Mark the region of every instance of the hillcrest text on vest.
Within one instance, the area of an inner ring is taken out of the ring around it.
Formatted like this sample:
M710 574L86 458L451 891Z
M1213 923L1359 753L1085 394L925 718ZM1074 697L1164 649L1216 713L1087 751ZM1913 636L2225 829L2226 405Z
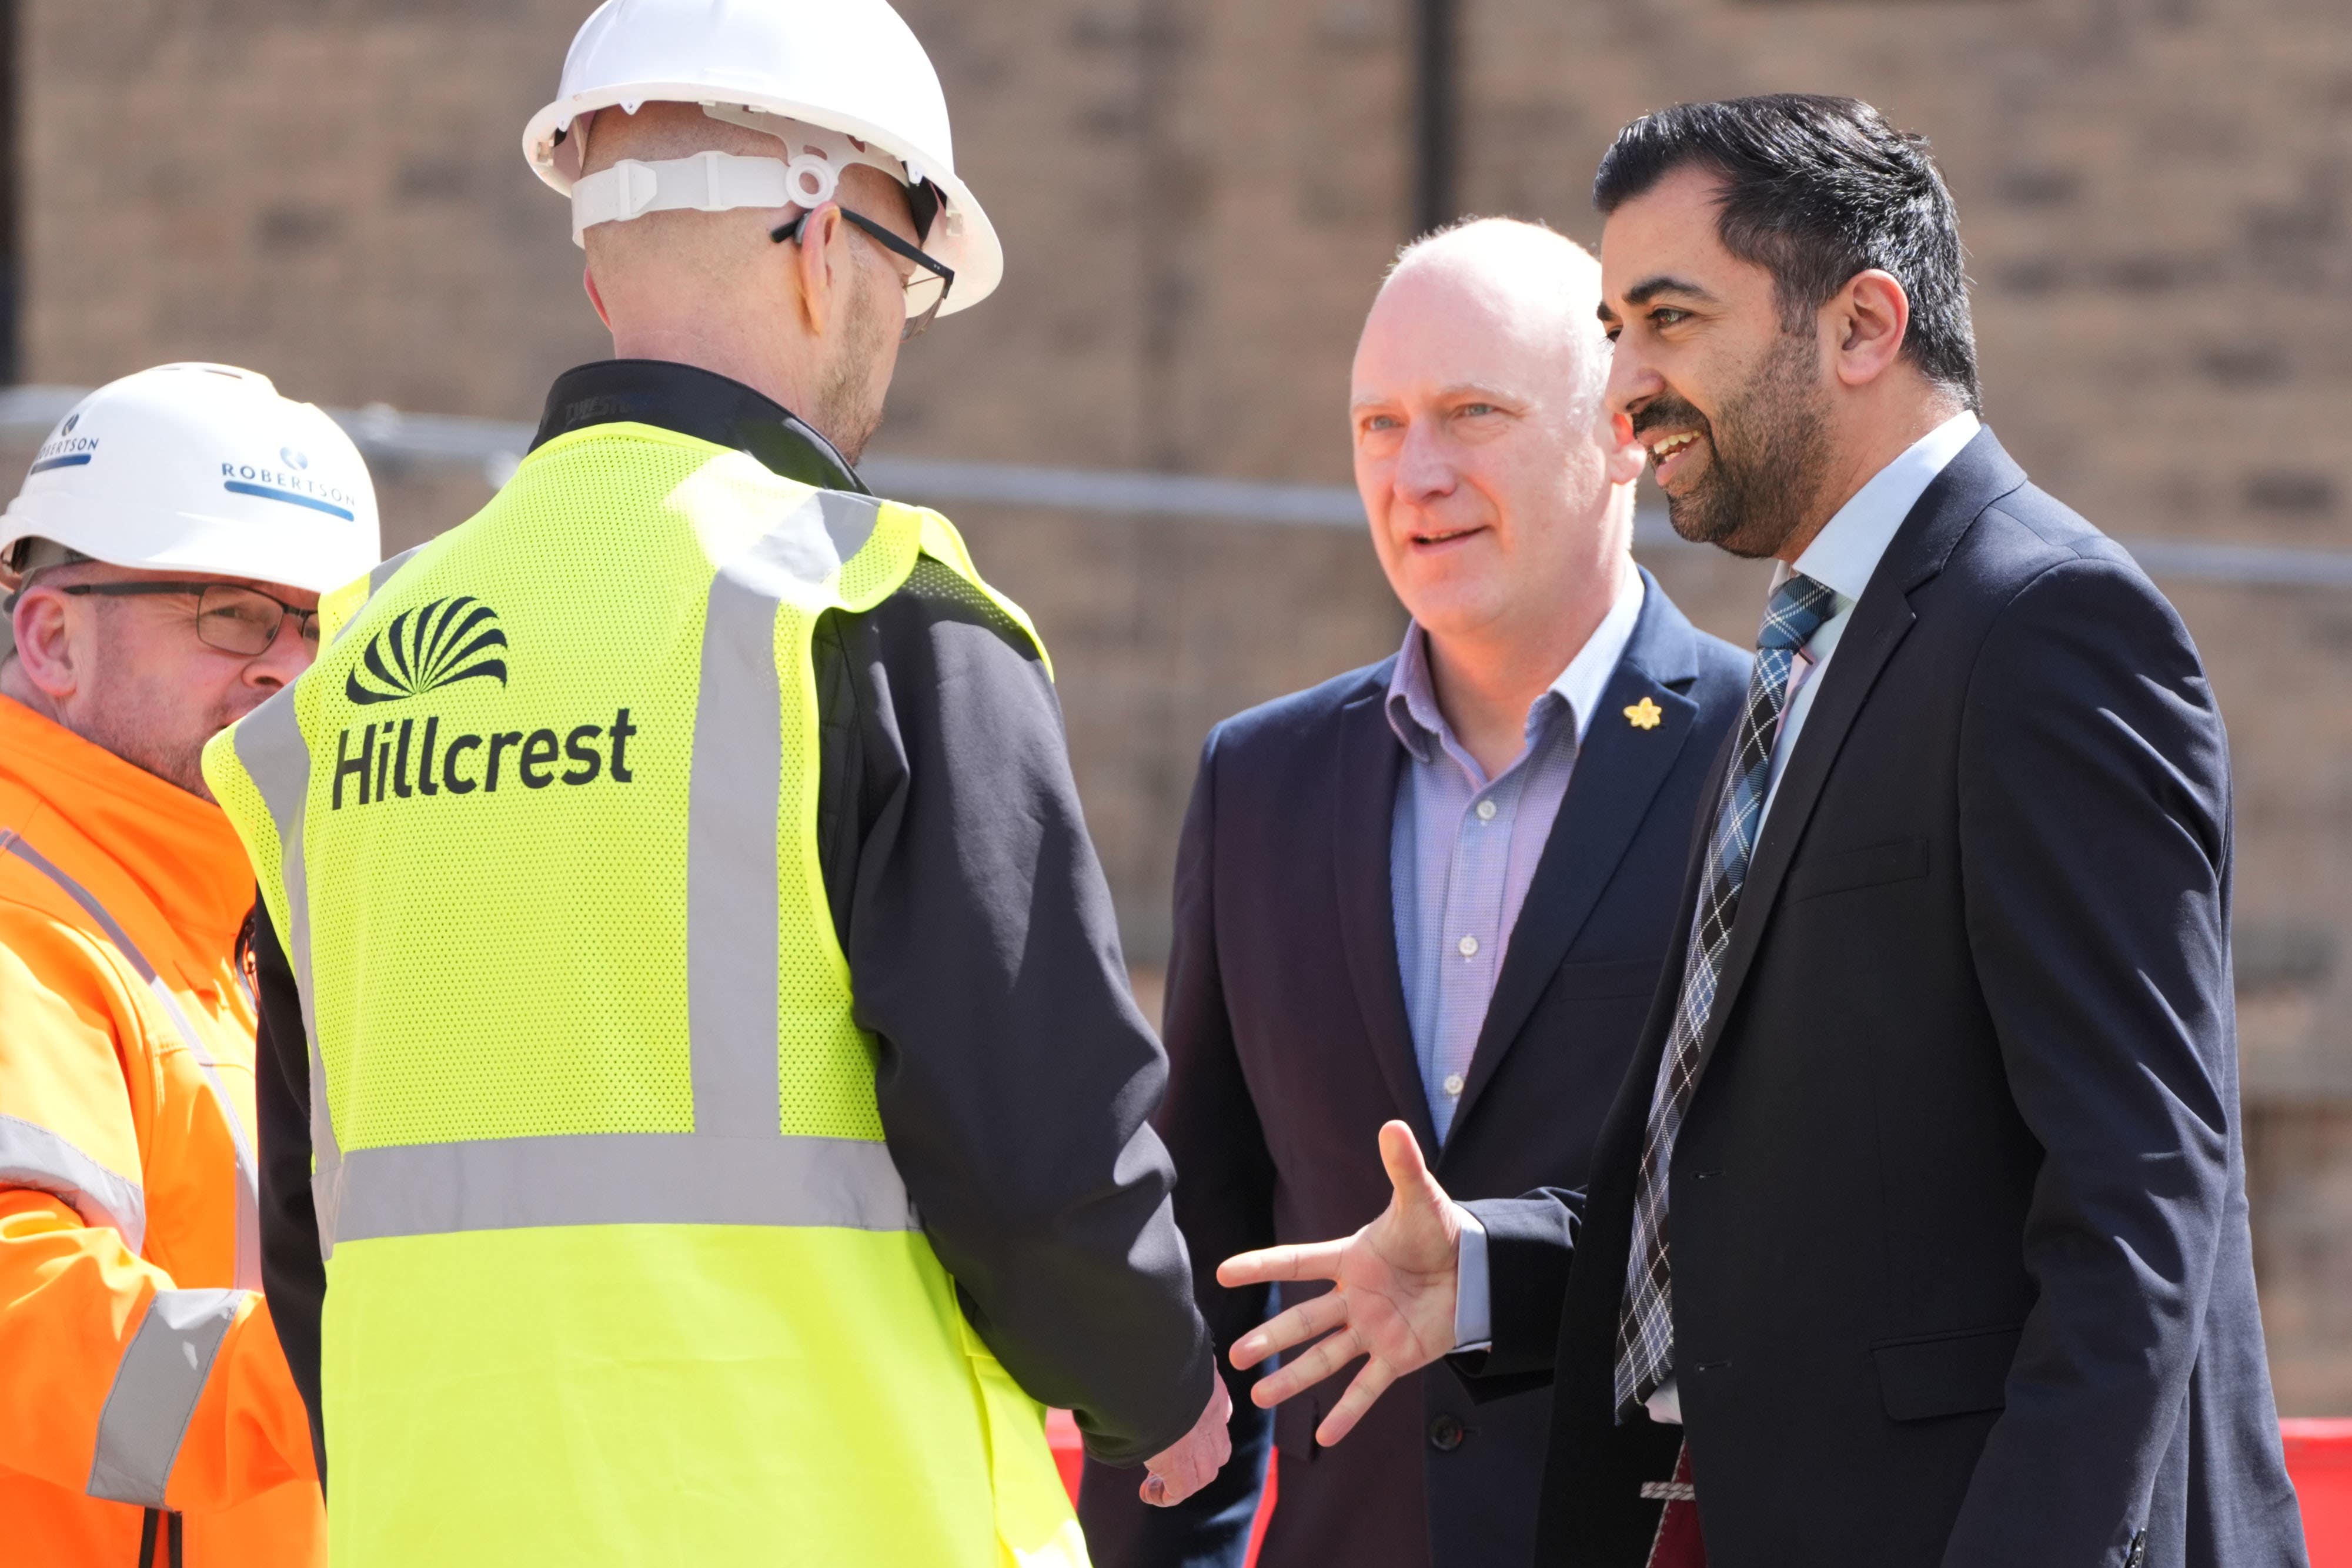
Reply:
M638 733L626 706L617 707L610 722L450 735L443 743L440 715L391 716L339 733L330 810L390 800L498 791L502 782L535 790L556 785L583 787L605 779L622 786L635 781L627 761L627 742ZM470 596L456 596L403 612L371 640L359 666L347 674L344 695L357 706L409 700L461 682L488 678L506 685L508 641L493 609Z

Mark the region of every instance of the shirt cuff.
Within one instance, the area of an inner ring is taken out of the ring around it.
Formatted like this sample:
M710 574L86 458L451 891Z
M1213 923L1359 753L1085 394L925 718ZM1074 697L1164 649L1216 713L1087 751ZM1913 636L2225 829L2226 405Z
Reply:
M1457 1204L1452 1207L1460 1226L1457 1249L1457 1293L1454 1319L1455 1353L1486 1350L1491 1344L1491 1303L1486 1232L1482 1224L1470 1211Z

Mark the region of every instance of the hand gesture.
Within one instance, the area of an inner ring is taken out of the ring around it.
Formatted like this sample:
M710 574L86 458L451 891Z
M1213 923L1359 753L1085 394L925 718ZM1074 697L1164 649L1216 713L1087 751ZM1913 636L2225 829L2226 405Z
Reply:
M1317 1430L1317 1441L1328 1448L1342 1439L1392 1382L1435 1361L1453 1349L1460 1222L1455 1207L1429 1173L1410 1127L1392 1120L1380 1131L1381 1154L1394 1192L1383 1214L1346 1240L1273 1248L1229 1259L1218 1270L1218 1281L1228 1288L1279 1281L1328 1280L1333 1290L1284 1312L1234 1343L1230 1360L1240 1369L1321 1335L1328 1335L1255 1385L1251 1397L1260 1407L1270 1407L1323 1381L1358 1357L1370 1358Z
M1229 1427L1232 1408L1223 1378L1213 1374L1213 1388L1209 1403L1192 1429L1174 1445L1147 1461L1148 1474L1139 1491L1143 1501L1155 1506L1171 1507L1197 1491L1217 1474L1232 1453Z

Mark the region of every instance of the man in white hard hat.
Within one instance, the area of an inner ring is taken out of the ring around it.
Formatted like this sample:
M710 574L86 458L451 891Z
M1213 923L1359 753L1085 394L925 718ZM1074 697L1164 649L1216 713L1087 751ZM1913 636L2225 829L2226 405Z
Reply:
M293 681L312 662L319 592L365 571L378 558L374 494L357 450L319 409L281 398L265 377L229 367L184 363L127 376L82 399L42 445L0 528L11 637L0 651L0 1557L32 1564L323 1564L325 1523L304 1410L263 1301L253 1136L256 1011L239 940L254 899L251 868L200 772L205 741Z
M955 171L939 83L914 37L881 0L613 0L588 18L525 151L572 210L616 357L559 378L531 454L482 513L327 605L332 635L314 671L209 747L205 766L258 866L271 929L256 938L270 1082L308 1090L262 1111L273 1307L324 1354L296 1375L317 1391L338 1568L435 1563L1078 1564L1085 1545L1043 1437L1043 1406L1070 1406L1100 1457L1150 1468L1150 1496L1186 1496L1223 1462L1227 1412L1168 1200L1173 1172L1149 1124L1165 1060L1129 994L1109 903L1071 779L1048 662L1026 616L984 584L946 518L870 497L851 466L878 420L901 340L985 297L1001 269L994 233Z

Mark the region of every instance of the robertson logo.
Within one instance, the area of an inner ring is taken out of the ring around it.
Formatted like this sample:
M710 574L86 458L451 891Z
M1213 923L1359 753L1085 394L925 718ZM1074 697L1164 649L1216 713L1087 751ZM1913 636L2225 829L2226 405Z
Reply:
M370 642L360 665L347 674L346 697L354 704L367 705L416 696L467 679L494 677L504 686L509 674L502 653L508 641L491 608L468 595L436 601L398 615Z

